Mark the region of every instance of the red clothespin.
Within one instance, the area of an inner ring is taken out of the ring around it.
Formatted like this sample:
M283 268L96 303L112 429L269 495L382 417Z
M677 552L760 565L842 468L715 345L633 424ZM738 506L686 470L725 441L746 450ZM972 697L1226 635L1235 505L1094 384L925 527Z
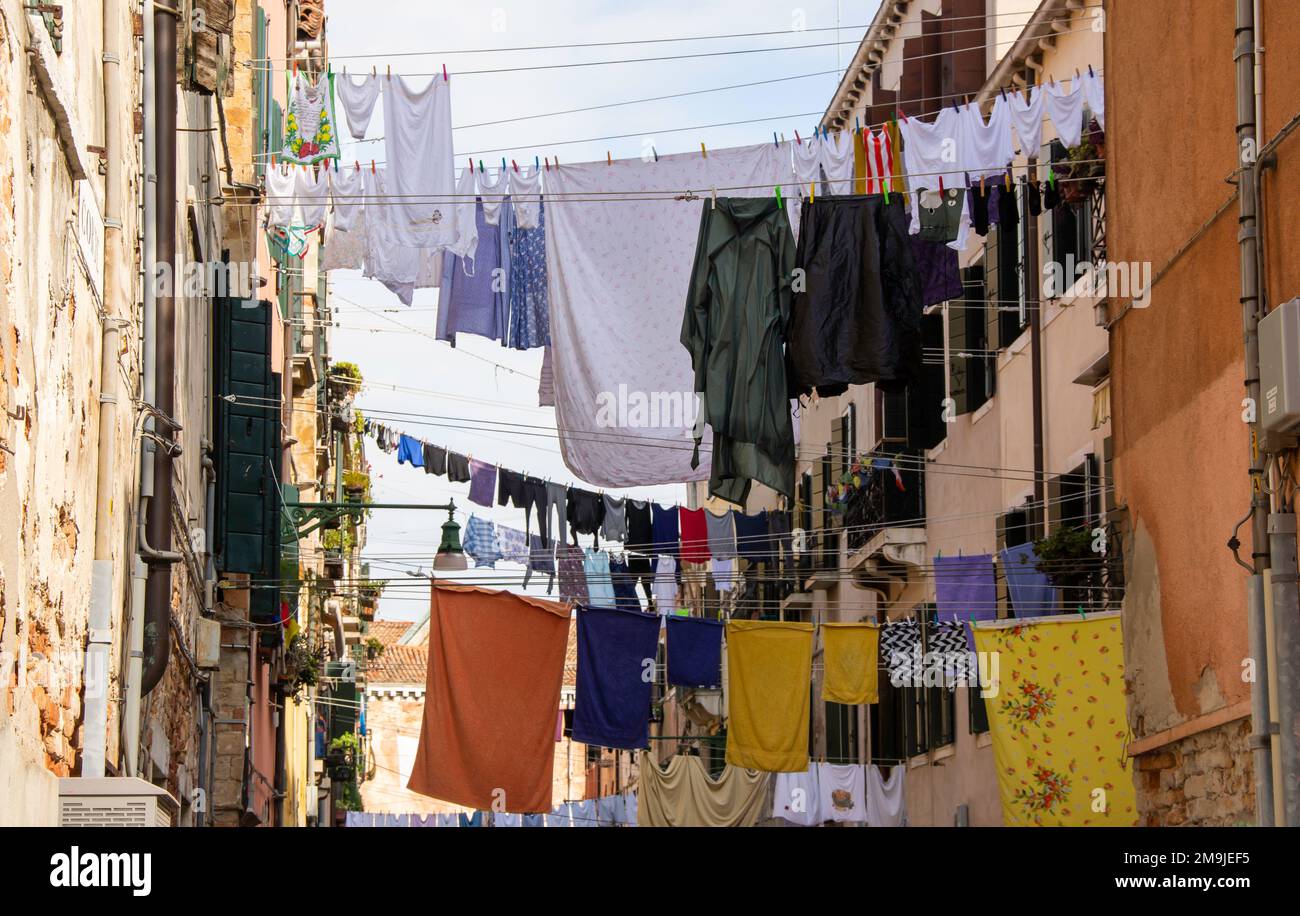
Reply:
M944 192L944 184L942 174L938 177L939 192L942 198Z
M359 161L355 160L354 161L355 168L358 173L360 173L361 169Z
M519 174L519 169L515 160L511 159L511 164L516 174Z
M376 164L374 160L372 160L371 166L372 174L377 174L376 169Z
M444 78L444 83L449 82L449 78L447 70L445 63L442 66L442 70Z
M474 165L472 157L469 160L469 168L471 175L474 171Z
M612 158L610 153L607 149L607 166L612 166Z
M550 167L550 160L549 156L544 159L546 169L549 173Z
M795 132L796 140L798 145L802 145L802 141L799 133L796 128Z

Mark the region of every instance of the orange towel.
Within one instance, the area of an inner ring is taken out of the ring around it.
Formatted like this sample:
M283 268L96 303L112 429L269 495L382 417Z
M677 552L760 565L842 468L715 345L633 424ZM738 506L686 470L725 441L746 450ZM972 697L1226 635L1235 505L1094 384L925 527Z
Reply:
M410 790L475 809L530 813L551 811L556 722L570 622L569 605L511 593L435 581L432 589L429 628L427 687L420 743L408 785Z

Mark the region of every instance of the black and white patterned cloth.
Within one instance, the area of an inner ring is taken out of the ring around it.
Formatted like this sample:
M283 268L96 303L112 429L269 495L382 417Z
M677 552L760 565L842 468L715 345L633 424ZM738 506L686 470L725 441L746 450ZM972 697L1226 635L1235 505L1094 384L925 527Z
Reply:
M910 682L920 674L917 664L921 640L920 623L915 620L908 619L889 623L882 627L880 641L881 658L888 671L891 682L898 683Z
M964 624L958 621L942 621L928 626L927 641L927 648L929 652L948 654L960 653L964 655L967 651L967 644Z

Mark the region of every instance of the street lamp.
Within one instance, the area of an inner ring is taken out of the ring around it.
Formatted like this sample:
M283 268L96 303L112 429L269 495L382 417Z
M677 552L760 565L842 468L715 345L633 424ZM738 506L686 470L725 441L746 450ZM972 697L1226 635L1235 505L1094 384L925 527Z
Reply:
M433 569L437 571L462 571L468 568L467 560L464 554L459 535L460 526L454 519L454 502L448 506L448 519L442 526L442 539L433 563Z

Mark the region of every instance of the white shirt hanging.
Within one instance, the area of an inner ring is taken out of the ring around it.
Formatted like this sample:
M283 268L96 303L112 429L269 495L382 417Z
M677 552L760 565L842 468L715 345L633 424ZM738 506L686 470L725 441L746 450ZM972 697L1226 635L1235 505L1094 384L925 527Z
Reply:
M1087 105L1098 124L1104 130L1105 128L1105 96L1102 76L1090 71L1081 76L1080 84Z
M265 179L269 226L287 228L293 223L296 197L296 167L280 163L266 166Z
M449 83L438 75L422 90L413 90L401 76L388 78L384 87L387 178L393 213L390 220L403 244L415 247L446 247L456 240L450 206L455 186Z
M1068 149L1079 145L1082 134L1082 109L1084 98L1079 86L1080 81L1076 80L1067 90L1055 82L1043 87L1046 109L1052 120L1061 143Z
M478 192L482 197L484 220L486 224L496 226L500 221L500 210L508 191L508 183L505 170L501 170L493 177L482 171L477 172L477 180Z
M296 168L295 189L296 202L300 209L300 225L309 230L322 226L325 222L325 216L328 204L329 182L327 171L323 168L318 171L310 167Z
M1042 124L1045 106L1045 94L1040 88L1028 89L1012 92L1009 96L1009 111L1011 123L1020 142L1021 152L1027 156L1038 156L1041 144Z
M978 104L971 103L962 107L961 114L963 122L962 147L959 157L964 166L962 178L969 176L970 181L976 181L981 177L1001 175L1014 156L1011 129L1010 106L999 94L996 98L986 122ZM953 186L958 182L945 180L946 185Z
M351 136L355 139L364 139L380 92L380 81L374 74L363 76L359 83L355 82L344 72L335 84L336 94L343 107Z
M819 817L821 822L830 821L849 823L867 821L867 806L864 767L860 765L836 765L828 763L818 763L817 768L818 791L820 803Z

